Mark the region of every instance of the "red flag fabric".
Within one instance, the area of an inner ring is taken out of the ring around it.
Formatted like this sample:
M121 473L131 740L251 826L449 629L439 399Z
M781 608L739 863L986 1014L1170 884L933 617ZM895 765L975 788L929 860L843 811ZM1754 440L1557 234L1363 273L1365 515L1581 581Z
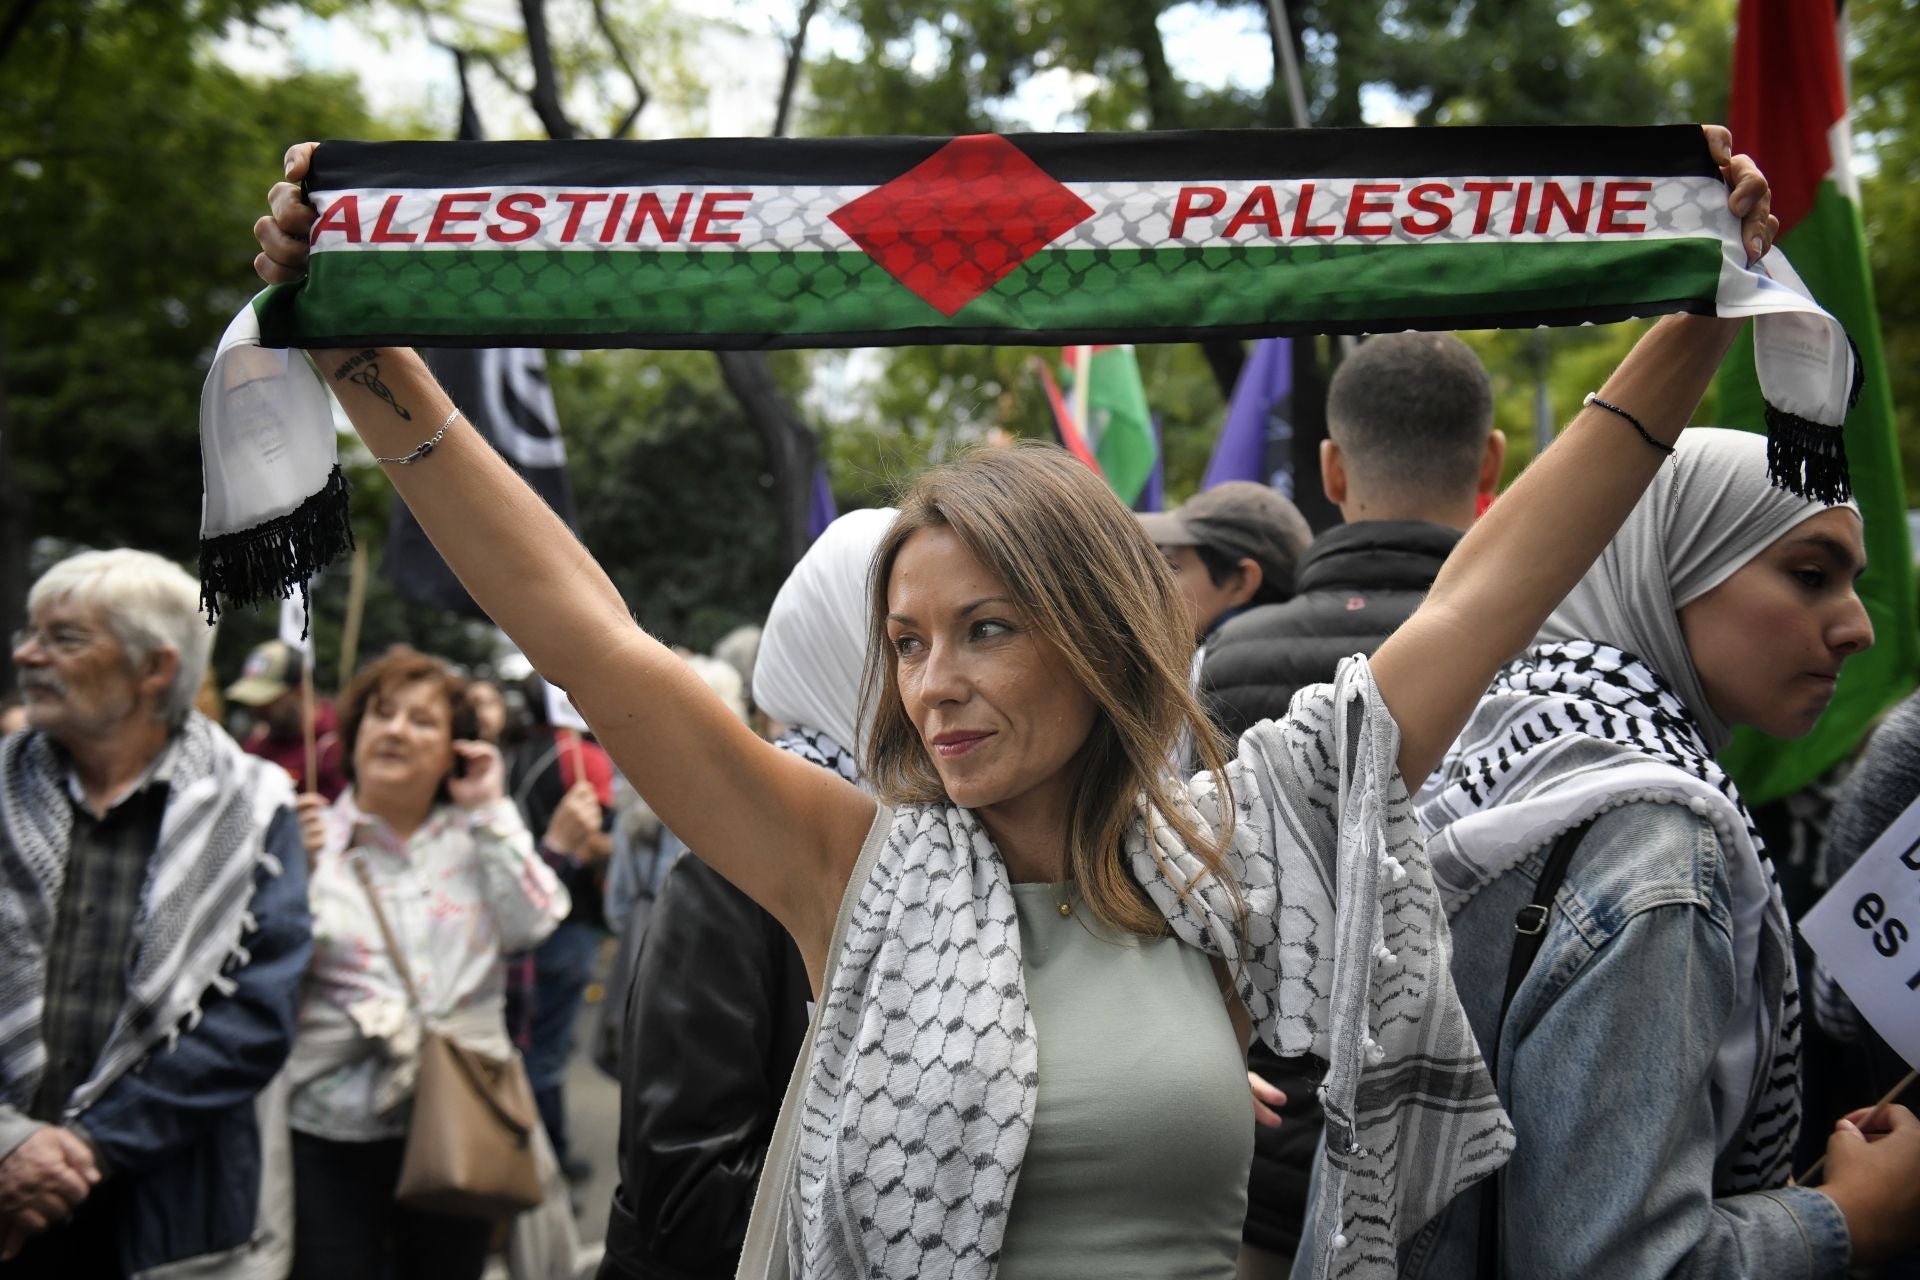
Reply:
M1740 0L1728 121L1736 150L1750 154L1768 177L1772 190L1772 209L1786 234L1812 210L1819 184L1833 168L1830 130L1845 117L1847 106L1833 0Z

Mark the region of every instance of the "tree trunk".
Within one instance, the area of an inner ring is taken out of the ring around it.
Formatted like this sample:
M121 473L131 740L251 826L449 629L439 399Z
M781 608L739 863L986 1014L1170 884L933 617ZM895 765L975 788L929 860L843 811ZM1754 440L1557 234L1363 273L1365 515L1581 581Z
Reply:
M765 353L749 351L716 352L725 383L762 439L766 452L769 472L773 476L780 529L778 542L785 569L791 569L808 549L812 479L819 454L813 432L781 392Z
M534 76L534 86L529 96L530 104L550 137L557 140L573 139L579 132L566 113L561 99L558 76L546 20L545 0L521 0L521 8L528 45L528 53Z
M25 623L30 566L31 529L29 497L18 479L11 455L11 427L5 385L4 349L0 347L0 635L10 637ZM11 659L12 647L10 640L0 658L0 687L13 688L15 676Z
M763 352L733 351L716 353L725 383L766 447L768 473L773 477L781 523L780 540L783 571L791 568L807 549L809 506L817 447L811 430L783 395ZM520 0L534 82L528 100L552 139L579 137L579 130L566 114L546 20L545 0ZM791 46L776 116L776 135L785 128L797 79L808 24L817 6L817 0L808 0L801 9L799 26ZM623 50L614 49L636 92L636 111L645 98L645 89L627 61ZM603 22L601 31L611 41L612 33Z

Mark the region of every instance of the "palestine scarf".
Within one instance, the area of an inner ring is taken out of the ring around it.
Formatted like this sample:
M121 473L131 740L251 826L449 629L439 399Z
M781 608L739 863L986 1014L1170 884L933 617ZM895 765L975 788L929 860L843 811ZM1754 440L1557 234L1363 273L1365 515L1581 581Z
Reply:
M350 544L325 392L310 367L266 349L470 346L763 348L957 343L1073 344L1606 322L1677 312L1752 317L1776 480L1802 493L1845 493L1840 428L1858 375L1844 331L1811 300L1777 250L1751 269L1723 185L1697 127L1202 132L847 139L324 144L314 154L306 192L318 212L307 279L260 293L221 341L202 402L202 441L208 487L200 569L209 611L291 590ZM380 391L379 362L357 354L338 373Z
M1328 1132L1306 1228L1319 1242L1316 1276L1393 1277L1397 1247L1459 1191L1506 1161L1514 1142L1451 981L1449 940L1409 799L1394 770L1399 736L1362 657L1344 663L1335 683L1301 691L1285 719L1258 724L1242 740L1223 787L1211 773L1193 779L1189 799L1204 830L1234 824L1227 862L1247 911L1160 820L1142 819L1124 843L1129 866L1180 942L1226 959L1257 1033L1283 1055L1317 1054L1330 1064L1320 1091ZM770 1155L768 1178L792 1170L788 1185L763 1184L748 1240L783 1241L765 1274L839 1278L991 1280L1031 1134L1040 1075L1039 1047L1026 995L1018 918L1006 865L973 812L946 804L906 806L878 818L870 872L849 890L844 939L830 962L810 1053L799 1069L794 1156Z
M140 905L136 943L128 962L126 999L91 1074L62 1105L66 1116L81 1111L164 1041L169 1045L198 1022L202 1003L210 994L230 994L236 987L225 970L249 963L245 938L258 927L249 911L258 869L278 876L283 869L265 846L266 829L277 811L293 807L293 793L285 771L249 755L205 717L193 713L170 742L155 771L155 786L164 781L168 794ZM0 743L0 863L9 890L0 896L0 1098L23 1112L35 1097L47 1061L40 1032L47 961L46 949L61 903L74 814L67 786L65 760L43 733L20 733Z

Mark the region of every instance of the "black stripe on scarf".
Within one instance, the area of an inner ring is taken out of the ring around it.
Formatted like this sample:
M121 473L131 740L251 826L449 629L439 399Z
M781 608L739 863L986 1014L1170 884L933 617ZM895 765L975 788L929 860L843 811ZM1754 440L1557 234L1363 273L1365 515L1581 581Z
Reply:
M1203 130L1128 133L1003 135L1060 182L1261 180L1497 176L1719 177L1698 126L1652 127L1575 126L1447 129ZM951 138L888 137L797 139L677 139L650 141L327 142L315 153L306 187L310 192L362 188L481 190L502 185L877 186L898 177L945 146Z

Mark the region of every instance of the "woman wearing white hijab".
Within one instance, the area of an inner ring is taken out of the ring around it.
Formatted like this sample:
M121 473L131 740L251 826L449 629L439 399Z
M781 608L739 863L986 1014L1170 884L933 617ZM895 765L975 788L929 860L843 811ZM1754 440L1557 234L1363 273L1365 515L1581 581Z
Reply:
M1920 1133L1903 1109L1895 1122L1909 1177L1872 1176L1849 1160L1865 1142L1845 1121L1829 1148L1831 1175L1819 1191L1787 1186L1798 1119L1798 997L1789 923L1749 814L1713 755L1741 723L1787 739L1807 733L1828 704L1843 660L1872 644L1872 627L1852 585L1865 560L1858 509L1799 500L1767 484L1765 440L1743 431L1689 430L1613 542L1523 655L1502 672L1423 796L1434 877L1452 916L1454 977L1520 1142L1507 1171L1464 1195L1402 1251L1403 1277L1558 1276L1835 1277L1883 1252L1920 1223ZM1540 947L1500 1018L1519 921L1558 840L1590 821L1572 854ZM1489 1216L1481 1190L1491 1185L1501 1207Z
M662 888L639 955L627 1009L621 1053L620 1184L615 1193L599 1280L636 1280L669 1275L686 1280L722 1280L735 1274L756 1185L786 1085L805 1036L810 995L801 956L779 921L699 859L696 853L676 861ZM868 578L875 550L897 513L884 509L850 512L825 529L782 586L761 635L753 682L754 702L785 729L775 744L856 783L859 701L869 618Z

